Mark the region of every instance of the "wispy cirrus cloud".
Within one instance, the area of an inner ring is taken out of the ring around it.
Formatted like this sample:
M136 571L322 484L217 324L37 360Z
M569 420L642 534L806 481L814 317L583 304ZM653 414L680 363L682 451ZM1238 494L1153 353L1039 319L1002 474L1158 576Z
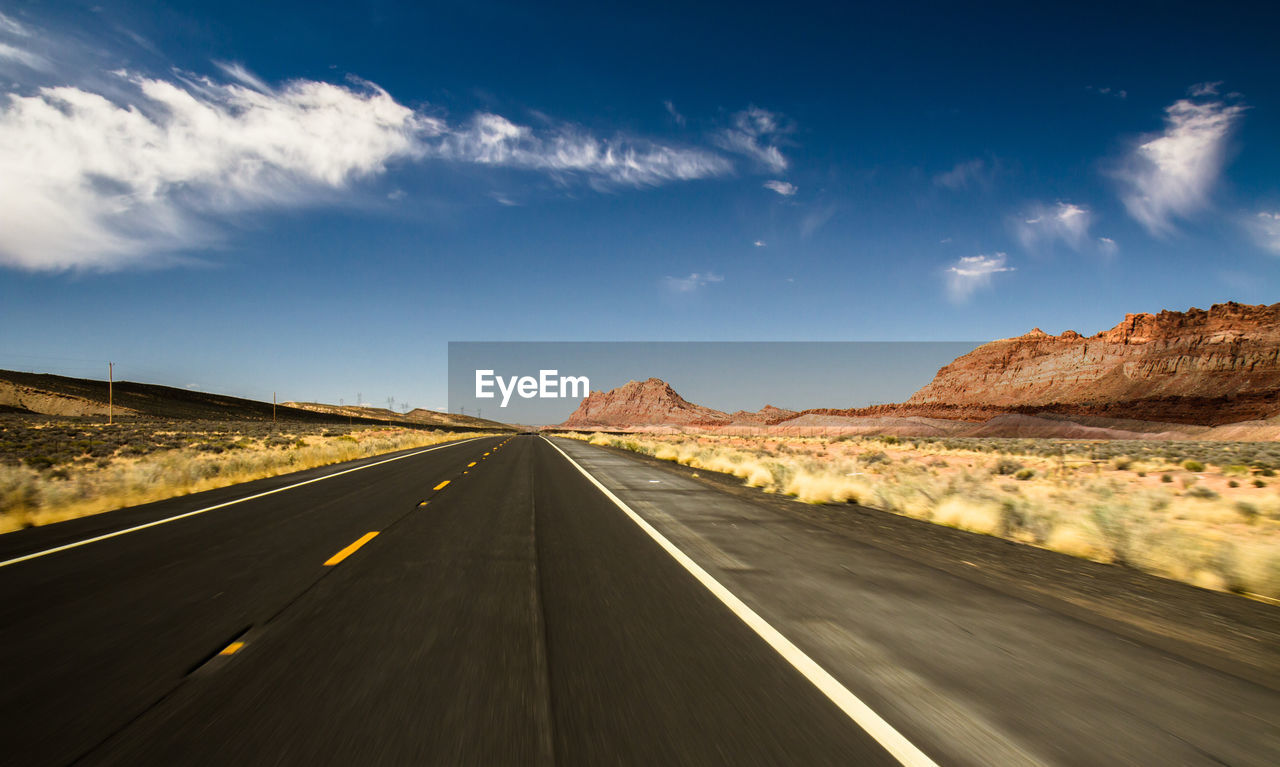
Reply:
M1163 236L1172 233L1176 219L1189 217L1208 205L1210 193L1223 168L1229 134L1249 107L1243 104L1216 99L1219 83L1203 83L1191 87L1188 98L1177 100L1165 110L1165 127L1161 132L1144 137L1134 148L1116 175L1122 185L1121 198L1130 215L1154 235Z
M733 165L720 155L699 148L677 148L650 141L624 138L600 139L573 125L559 125L540 131L516 124L501 115L480 112L461 126L444 128L438 140L424 142L423 151L426 156L444 160L554 172L583 174L602 182L636 186L653 186L672 181L684 181L728 174Z
M793 124L782 115L750 105L746 110L735 113L732 117L732 126L721 131L713 137L716 144L723 149L748 157L772 172L779 173L787 169L789 163L777 146L779 139L795 130Z
M16 20L0 12L0 61L12 62L32 70L46 70L50 69L50 63L46 57L31 50L27 46L27 40L32 34L31 30Z
M373 83L350 78L344 84L304 79L268 83L239 62L212 61L216 77L172 70L159 77L126 70L109 71L113 54L105 48L85 56L78 38L59 37L0 13L0 73L12 79L0 93L0 265L31 270L109 269L169 262L175 254L216 246L229 219L240 213L335 203L350 198L357 186L397 166L453 164L510 168L548 175L563 184L584 183L598 190L647 187L731 175L738 171L731 154L741 154L774 173L788 165L777 144L794 127L782 116L754 107L732 114L729 126L711 135L712 146L682 145L619 132L606 136L529 110L537 119L525 125L488 109L457 120L432 107L410 108ZM779 180L768 187L784 197L795 193L794 185ZM383 191L375 197L399 201L404 193ZM684 117L668 102L671 118L681 124Z
M28 37L32 35L31 30L21 23L11 17L0 12L0 33L4 33L18 37Z
M960 162L947 171L933 176L933 185L953 191L961 191L976 187L986 187L991 185L993 170L985 160L977 158Z
M0 265L32 270L109 269L167 261L172 253L208 247L219 241L219 221L239 212L304 206L337 199L359 181L379 176L394 164L438 162L511 167L583 180L594 187L642 187L726 175L734 171L733 161L711 149L676 146L624 135L602 138L572 124L545 120L534 128L485 111L455 124L437 114L409 108L372 83L355 80L345 84L299 79L271 86L238 62L213 62L225 80L179 72L162 78L122 71L94 73L81 84L19 87L0 95ZM41 40L40 32L0 15L0 45L17 38ZM61 43L49 42L53 56ZM0 46L1 62L9 50Z
M948 294L953 302L962 303L968 301L977 290L991 286L995 274L1014 271L1014 268L1007 265L1007 255L1001 251L991 255L980 255L961 258L945 270Z
M763 187L785 197L793 196L798 192L798 187L791 183L780 180L771 180L764 182Z
M665 108L669 115L676 124L681 127L685 126L687 121L684 115L678 111L671 100L665 100L663 103Z
M1254 238L1258 245L1276 255L1280 255L1280 210L1275 211L1260 211L1246 219L1246 226Z
M708 285L724 282L723 276L712 272L694 272L685 277L676 277L668 276L664 278L663 283L668 290L674 293L690 293Z
M1090 243L1089 230L1093 221L1093 214L1088 208L1068 202L1059 201L1050 207L1038 202L1014 222L1014 231L1024 248L1032 249L1051 244L1059 240L1078 251Z
M1106 96L1112 96L1118 99L1123 100L1127 98L1128 94L1127 90L1106 86L1096 87L1091 85L1086 87L1086 90Z

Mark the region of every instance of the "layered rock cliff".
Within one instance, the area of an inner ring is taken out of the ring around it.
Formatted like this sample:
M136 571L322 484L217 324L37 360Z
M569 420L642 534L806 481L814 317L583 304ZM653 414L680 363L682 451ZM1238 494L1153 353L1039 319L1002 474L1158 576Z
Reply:
M1025 335L986 344L941 369L930 383L897 408L913 410L996 411L1024 412L1035 409L1082 415L1100 415L1213 425L1280 414L1280 304L1250 306L1232 302L1184 312L1163 311L1158 314L1131 314L1112 329L1087 337L1070 330L1057 337L1036 329Z

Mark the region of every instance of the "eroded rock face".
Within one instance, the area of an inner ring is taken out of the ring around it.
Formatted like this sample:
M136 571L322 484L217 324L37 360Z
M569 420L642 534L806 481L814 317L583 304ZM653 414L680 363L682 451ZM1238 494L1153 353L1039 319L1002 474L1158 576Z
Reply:
M799 412L776 407L772 405L766 405L758 411L749 411L741 410L730 414L729 418L734 424L757 425L771 425L795 417Z
M1057 337L1036 329L1024 336L988 343L939 370L933 381L904 403L905 407L1010 410L1037 408L1069 413L1166 420L1186 423L1219 424L1280 414L1280 304L1251 306L1232 302L1184 312L1163 311L1158 314L1131 314L1113 328L1086 338L1071 330Z
M593 391L561 426L568 428L627 428L642 425L682 425L728 423L731 418L723 412L687 402L665 382L657 378L651 378L641 382L633 381L607 392Z

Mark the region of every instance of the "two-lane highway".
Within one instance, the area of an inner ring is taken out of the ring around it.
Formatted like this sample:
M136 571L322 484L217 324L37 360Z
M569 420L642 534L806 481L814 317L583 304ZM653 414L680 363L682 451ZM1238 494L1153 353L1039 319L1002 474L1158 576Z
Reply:
M629 457L568 440L522 436L479 439L276 479L0 538L0 603L6 764L931 764L1274 764L1280 754L1276 691L1129 642L1069 618L872 548ZM20 557L165 519L173 520L18 562Z
M881 747L686 573L544 440L526 437L468 442L1 568L4 607L5 741L9 755L24 764L321 763L454 764L623 763L894 763Z

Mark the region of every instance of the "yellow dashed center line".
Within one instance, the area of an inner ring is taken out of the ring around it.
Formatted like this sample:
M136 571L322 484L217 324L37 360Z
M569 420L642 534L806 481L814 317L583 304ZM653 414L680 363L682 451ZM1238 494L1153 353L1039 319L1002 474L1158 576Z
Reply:
M445 480L436 485L433 489L434 491L438 491L442 489L447 486L450 482L450 480Z
M232 643L222 650L218 655L227 656L232 655L242 649L245 643L241 641L237 641Z
M376 536L378 535L378 531L373 531L367 533L360 538L337 553L324 563L325 566L333 566L340 563Z
M476 466L477 464L476 462L472 462L468 464L468 468L470 468Z

